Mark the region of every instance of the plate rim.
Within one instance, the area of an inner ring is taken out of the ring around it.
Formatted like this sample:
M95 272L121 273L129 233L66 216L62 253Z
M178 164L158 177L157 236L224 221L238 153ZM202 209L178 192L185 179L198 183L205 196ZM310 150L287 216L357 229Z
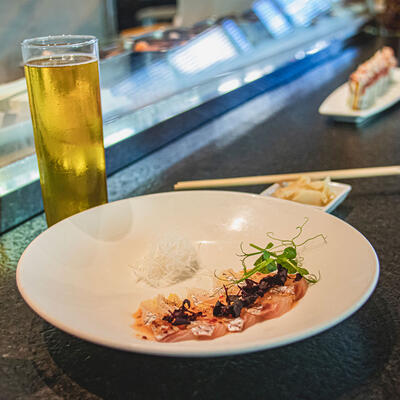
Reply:
M167 357L196 357L196 358L229 356L267 350L292 344L314 336L339 324L359 310L371 296L375 289L379 280L380 272L380 263L376 252L371 243L361 232L345 221L328 213L324 213L327 218L331 218L348 227L363 238L371 251L374 258L375 265L374 272L370 285L357 302L340 314L337 318L326 323L318 323L310 329L304 329L299 333L285 334L269 343L261 341L252 342L235 347L231 347L227 350L222 347L218 349L207 347L204 343L215 341L202 341L203 345L193 350L183 348L186 342L168 343L161 343L149 341L143 343L151 343L149 346L133 342L128 345L119 343L114 340L97 337L66 325L58 319L52 317L38 307L29 297L21 281L22 265L30 247L41 237L48 234L57 225L65 223L68 219L94 210L100 207L106 207L112 204L132 201L146 197L156 197L168 195L179 195L185 193L223 194L261 198L265 201L276 201L286 204L290 207L304 207L304 205L279 199L275 199L257 194L222 190L187 190L183 191L172 191L150 194L123 199L101 205L82 212L58 222L35 237L25 249L19 259L16 271L16 279L17 287L23 299L37 315L58 329L79 339L109 348L141 354L153 355ZM313 212L319 212L315 208Z

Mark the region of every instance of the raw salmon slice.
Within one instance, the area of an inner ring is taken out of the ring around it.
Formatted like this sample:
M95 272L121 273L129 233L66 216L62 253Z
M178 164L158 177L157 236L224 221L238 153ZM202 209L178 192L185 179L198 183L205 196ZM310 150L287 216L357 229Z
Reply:
M136 321L135 326L148 339L169 343L190 340L212 340L230 333L240 332L255 324L266 320L280 317L287 312L306 294L308 287L307 281L302 277L285 273L284 281L280 282L278 278L274 280L278 283L267 288L264 294L255 295L256 300L240 309L240 314L215 316L215 307L217 302L228 308L231 299L247 301L243 295L243 291L239 286L230 294L224 297L227 304L223 304L224 296L208 297L191 294L182 302L177 295L171 295L167 298L159 296L155 299L143 301L135 316ZM255 290L261 285L261 281L274 277L279 278L276 274L257 274L257 281L245 282L250 288L254 286Z

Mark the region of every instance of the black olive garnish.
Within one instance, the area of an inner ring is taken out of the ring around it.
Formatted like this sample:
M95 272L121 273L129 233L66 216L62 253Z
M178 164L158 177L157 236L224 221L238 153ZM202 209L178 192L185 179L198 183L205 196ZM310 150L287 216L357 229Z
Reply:
M245 284L239 287L240 289L240 295L229 295L226 287L224 286L226 297L226 305L219 301L216 302L213 309L213 315L216 317L232 317L236 318L240 316L242 308L251 306L256 301L258 297L263 297L265 293L275 286L283 286L287 279L288 272L286 268L279 264L277 264L277 273L274 275L265 277L258 283L250 279L245 279Z
M302 275L299 273L297 273L295 277L294 281L298 281L302 279Z
M191 303L188 299L184 299L180 308L176 309L163 317L163 320L167 321L173 325L177 326L178 325L189 325L193 321L195 321L198 317L202 315L202 312L198 312L196 313L190 310Z

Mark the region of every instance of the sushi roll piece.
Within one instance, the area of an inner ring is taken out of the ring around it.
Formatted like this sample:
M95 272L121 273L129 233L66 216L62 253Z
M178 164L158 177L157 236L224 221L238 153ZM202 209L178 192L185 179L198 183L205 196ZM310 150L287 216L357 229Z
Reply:
M366 83L369 92L370 100L370 105L373 105L376 99L379 95L379 89L378 74L376 70L376 67L372 59L370 59L363 64L357 69L365 74L366 74L367 78L367 85Z
M377 65L379 69L379 74L381 83L381 87L380 94L384 94L388 90L390 82L390 77L389 73L391 69L391 65L392 61L386 59L384 53L382 50L378 51L377 51L374 57L375 62ZM392 52L393 60L395 60L393 54L393 50Z
M394 78L393 77L393 70L397 67L398 63L396 57L395 57L393 49L387 46L386 46L382 48L381 53L383 58L384 58L386 65L388 69L388 80L389 82L393 82Z
M357 110L362 110L372 106L375 100L376 94L376 90L372 84L371 86L371 74L367 72L365 68L359 69L350 76L349 85L350 91L349 104L352 109Z
M391 82L393 82L393 72L397 65L397 60L394 55L394 51L389 47L385 47L377 51L371 58L359 66L355 72L350 75L349 82L350 93L349 100L349 104L352 109L357 110L362 110L372 106L377 98L385 94L389 88Z
M383 67L378 53L376 53L371 59L369 62L373 74L372 81L372 85L374 86L376 93L376 97L381 96L385 91L384 82L382 73Z

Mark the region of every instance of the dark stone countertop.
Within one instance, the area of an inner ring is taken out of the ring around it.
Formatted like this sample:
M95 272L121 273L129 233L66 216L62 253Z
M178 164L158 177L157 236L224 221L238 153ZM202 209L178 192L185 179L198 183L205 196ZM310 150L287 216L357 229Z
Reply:
M25 248L46 227L43 214L0 236L0 399L272 399L400 399L400 291L396 274L400 260L400 239L398 231L400 210L400 177L348 180L353 189L348 198L334 213L363 233L376 249L381 265L381 276L375 292L362 308L342 323L316 336L285 347L245 355L216 358L166 358L121 352L83 341L54 328L31 311L19 295L15 282L15 269L19 258ZM382 43L381 39L366 36L361 42L344 50L340 56L321 65L286 85L257 97L115 174L109 180L109 191L111 200L144 194L171 190L176 181L213 178L400 164L400 105L395 106L367 124L358 126L330 121L317 114L318 106L330 92L345 81L357 64L371 55ZM257 193L264 189L259 186L232 189Z

